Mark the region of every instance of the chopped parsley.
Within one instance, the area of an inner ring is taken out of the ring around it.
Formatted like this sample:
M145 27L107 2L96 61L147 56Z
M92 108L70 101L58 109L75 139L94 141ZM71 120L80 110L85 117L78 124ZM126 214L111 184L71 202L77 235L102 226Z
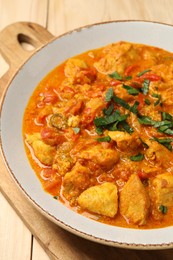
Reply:
M127 76L126 75L125 80L129 80L132 79L132 76Z
M120 122L126 120L129 115L129 114L124 115L120 115L120 111L118 110L115 111L110 115L102 117L97 117L94 119L94 123L96 127L103 126L105 126L116 122L116 121Z
M144 155L140 153L134 156L131 156L130 159L132 161L142 161L144 159Z
M122 121L121 124L121 125L124 130L130 134L134 132L133 128L129 126L129 125L126 121Z
M114 110L114 106L112 102L107 109L103 109L103 113L106 115L110 115L113 111Z
M114 78L121 81L122 79L123 81L123 77L116 71L108 75L112 78Z
M137 108L139 104L138 100L137 102L136 100L134 104L132 107L122 99L116 96L114 96L113 99L115 102L124 108L135 114L139 113L138 112Z
M133 130L128 124L126 121L126 120L129 116L129 114L125 114L121 115L119 110L118 109L114 110L114 105L112 101L113 101L122 106L123 107L124 107L131 111L131 110L137 113L136 109L137 111L138 102L134 104L132 107L127 103L123 100L115 96L112 88L109 88L107 92L106 91L106 96L105 100L108 102L112 102L108 107L107 109L103 109L103 116L99 117L96 117L94 120L94 124L96 127L96 131L98 135L104 134L103 133L104 129L107 129L111 131L119 130L120 131L125 131L132 134Z
M106 136L102 137L95 139L99 142L110 142L111 141L111 137L109 136Z
M138 118L138 120L140 124L149 125L154 125L156 121L152 120L152 118L148 116L141 116L141 114Z
M142 85L142 86L141 90L144 95L147 95L149 91L149 87L150 81L147 79L145 79Z
M152 70L149 69L147 69L143 70L143 71L138 73L137 76L140 77L146 73Z
M102 135L105 129L112 131L125 131L130 134L134 131L132 127L126 121L130 114L123 114L123 116L117 108L115 111L115 106L118 105L128 110L137 116L137 118L140 124L148 126L152 126L158 130L156 131L169 135L173 135L173 116L170 114L165 112L161 112L162 120L160 121L153 120L150 116L141 115L138 110L139 101L135 101L133 105L129 105L126 101L118 97L114 93L113 88L109 88L105 96L105 101L109 103L108 107L103 109L103 116L97 117L94 120L94 124L96 128L97 135ZM171 143L173 140L172 138L158 138L154 137L150 139L156 141L166 147L168 150L172 151L172 147ZM139 91L132 87L127 85L123 84L123 88L125 88L128 92L132 94L139 93ZM152 96L158 99L154 104L155 105L159 104L161 99L161 95L154 93L153 92ZM140 154L132 157L131 156L131 160L142 160L144 155ZM105 140L109 143L109 137L102 137L97 139L100 141ZM143 93L147 95L148 87L143 88ZM145 149L149 146L140 139L143 145ZM150 102L147 98L144 102L150 104Z
M162 117L163 120L167 120L172 121L173 120L173 116L170 114L166 112L163 112L161 113Z
M103 133L103 128L99 126L97 128L96 126L96 131L98 135L104 134Z
M154 106L157 106L159 103L161 105L162 104L161 101L161 95L156 93L153 93L152 96L153 97L158 99L154 102Z
M162 214L166 214L168 210L168 208L166 206L162 205L160 205L159 210L160 210Z
M127 117L128 119L129 114L127 114L121 115L119 110L115 110L111 115L107 116L107 115L103 117L97 117L94 119L94 123L96 127L96 130L97 134L101 135L102 134L104 129L107 129L111 131L119 130L123 130L122 129L128 132L128 133L132 133L133 131L133 130L128 124L126 121Z
M139 115L138 118L139 123L141 124L153 126L155 128L157 128L158 132L161 132L169 135L173 135L173 121L171 120L172 121L167 120L157 121L153 120L151 117L147 116L143 116ZM168 117L170 118L169 115Z
M151 104L150 100L146 98L145 101L144 99L145 104L150 105Z
M161 112L162 117L162 121L156 122L154 126L154 127L158 128L158 132L161 132L169 135L173 135L173 119L172 115L169 115L171 114L165 112Z
M123 84L123 88L127 90L128 94L133 95L138 95L139 93L139 91L133 87Z
M132 107L130 107L129 111L133 112L132 113L137 115L138 113L138 108L139 102L137 101L136 100Z
M162 127L160 126L165 126L172 127L173 126L173 122L171 122L167 120L162 120L164 121L156 121L154 125L155 128Z
M73 131L76 133L74 134L78 134L80 132L80 128L76 127L74 129L73 127Z
M172 151L172 147L171 143L173 142L173 138L158 138L154 137L149 139L152 140L156 141L160 144L164 146L170 151Z
M146 144L148 143L145 143L139 136L139 139L141 142L144 148L148 149L150 147Z
M108 102L110 102L114 96L113 88L109 88L107 92L106 93L105 101Z

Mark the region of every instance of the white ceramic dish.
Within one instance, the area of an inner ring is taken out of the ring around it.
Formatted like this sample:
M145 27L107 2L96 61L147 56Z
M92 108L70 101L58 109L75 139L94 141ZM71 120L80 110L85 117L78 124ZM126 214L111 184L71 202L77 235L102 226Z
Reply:
M31 57L20 69L15 76L8 88L2 103L1 112L1 144L2 152L5 162L15 181L20 188L39 210L49 218L56 223L67 230L85 238L101 243L121 247L143 249L160 249L173 247L173 227L150 230L139 230L115 227L99 223L78 214L70 210L43 191L40 184L31 167L26 156L22 138L22 126L23 114L29 98L40 80L51 70L57 65L68 58L82 52L103 46L112 42L116 42L121 40L157 46L173 52L173 27L168 25L150 22L136 21L119 21L117 22L103 23L83 28L79 30L68 33L50 42Z

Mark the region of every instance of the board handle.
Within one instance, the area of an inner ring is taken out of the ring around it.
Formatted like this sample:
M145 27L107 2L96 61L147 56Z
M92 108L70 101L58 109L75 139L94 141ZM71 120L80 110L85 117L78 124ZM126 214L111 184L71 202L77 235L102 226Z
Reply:
M8 70L0 79L0 96L3 92L8 85L15 74L29 57L37 50L53 39L54 37L47 29L38 24L29 22L18 22L9 25L3 29L0 33L0 52L2 56L5 60L9 66ZM25 43L30 45L33 47L32 50L26 50L21 43Z

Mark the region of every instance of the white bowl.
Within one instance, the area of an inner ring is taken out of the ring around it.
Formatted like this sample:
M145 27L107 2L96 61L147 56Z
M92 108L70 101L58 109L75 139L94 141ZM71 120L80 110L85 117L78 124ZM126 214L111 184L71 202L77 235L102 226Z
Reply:
M112 226L100 223L90 219L70 210L46 193L44 192L38 179L32 169L26 156L22 136L22 126L23 114L29 98L37 85L42 78L57 65L70 57L88 50L101 47L112 42L125 41L140 43L151 45L163 48L169 51L173 52L173 26L151 22L137 21L117 21L106 23L98 24L80 29L66 34L50 42L32 56L22 67L16 74L8 88L2 104L0 121L1 125L1 145L2 153L8 169L19 187L40 211L50 219L65 229L75 234L93 241L113 246L142 249L146 248L151 249L169 248L173 246L173 227L169 227L157 229L143 230L131 229Z

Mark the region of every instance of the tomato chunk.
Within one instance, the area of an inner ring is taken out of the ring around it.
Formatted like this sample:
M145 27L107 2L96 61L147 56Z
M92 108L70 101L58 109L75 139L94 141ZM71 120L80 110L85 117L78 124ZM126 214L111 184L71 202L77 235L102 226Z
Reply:
M41 137L44 142L50 145L55 146L53 145L58 145L64 142L65 140L66 142L66 139L64 135L55 131L54 129L49 127L46 127L42 129L41 132Z

